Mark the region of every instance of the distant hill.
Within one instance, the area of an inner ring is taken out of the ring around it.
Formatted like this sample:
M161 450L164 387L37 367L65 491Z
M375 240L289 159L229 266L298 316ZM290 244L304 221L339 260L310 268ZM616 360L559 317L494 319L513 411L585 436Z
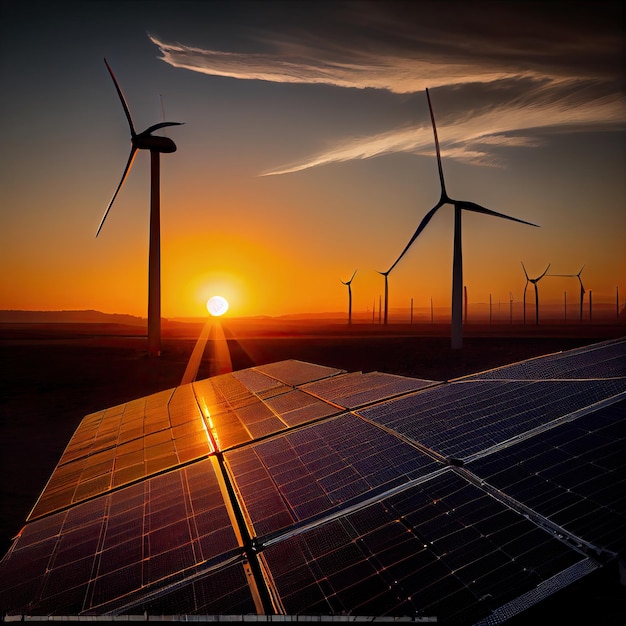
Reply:
M145 318L124 314L110 314L92 310L37 311L15 310L0 310L0 323L110 323L136 325L145 325L146 321Z

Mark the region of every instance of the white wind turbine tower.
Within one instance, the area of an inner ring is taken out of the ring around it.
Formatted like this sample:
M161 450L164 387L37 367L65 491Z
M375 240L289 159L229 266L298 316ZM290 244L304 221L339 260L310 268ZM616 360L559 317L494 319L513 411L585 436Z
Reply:
M353 274L349 281L345 282L340 280L344 285L348 286L348 323L351 324L352 322L352 295L351 284L357 272L356 268Z
M462 347L463 329L463 279L462 256L462 238L461 225L462 211L465 210L501 218L533 226L538 226L529 222L502 214L486 208L474 202L463 200L455 200L449 197L445 187L440 150L434 116L428 89L426 91L435 141L437 160L441 190L441 195L439 201L426 215L422 220L417 229L400 255L386 273L389 274L406 253L434 215L443 206L447 204L454 206L455 223L454 231L453 273L452 280L452 330L451 345L454 350Z
M551 264L549 264L541 275L535 278L530 278L522 261L522 265L526 278L526 284L524 290L523 304L524 310L524 325L526 322L526 290L529 282L534 285L535 295L536 319L536 325L540 324L539 323L539 308L538 289L537 284L546 274Z
M149 150L151 159L151 192L150 215L149 258L148 294L148 352L150 356L159 356L161 351L161 308L160 285L160 153L173 153L177 149L174 142L166 137L151 135L158 129L182 124L178 122L162 122L149 127L141 133L136 133L130 112L123 94L113 72L105 59L104 61L114 83L129 125L131 137L131 147L130 154L120 181L99 225L96 236L98 236L116 197L129 173L138 150Z

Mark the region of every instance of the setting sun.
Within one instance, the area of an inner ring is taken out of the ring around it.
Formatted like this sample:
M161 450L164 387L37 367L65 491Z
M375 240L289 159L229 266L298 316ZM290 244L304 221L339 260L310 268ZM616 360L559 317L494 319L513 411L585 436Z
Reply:
M207 302L207 308L209 312L212 316L220 316L227 312L229 308L229 304L227 300L221 296L212 296Z

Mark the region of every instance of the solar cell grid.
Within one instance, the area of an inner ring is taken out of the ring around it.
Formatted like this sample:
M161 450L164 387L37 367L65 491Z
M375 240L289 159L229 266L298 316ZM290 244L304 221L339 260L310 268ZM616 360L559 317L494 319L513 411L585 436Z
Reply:
M360 373L341 374L331 378L307 384L301 387L309 392L346 408L354 408L362 405L423 388L432 385L434 381L427 381L376 372L372 372L365 374Z
M531 589L561 570L583 560L582 556L451 472L443 475L340 518L268 546L261 554L264 562L273 572L277 591L288 612L304 601L300 589L318 587L314 602L319 602L320 579L328 583L322 599L337 612L353 615L366 614L365 607L377 606L376 615L408 615L433 615L444 621L471 623L490 614L493 606L506 602ZM466 523L468 513L480 522L481 512L488 517L503 513L512 532L508 535L485 535L477 526ZM296 581L289 577L289 571L296 572ZM373 597L379 598L378 604L372 604ZM384 592L393 589L391 596Z
M421 453L405 442L350 414L344 415L253 445L246 449L227 453L225 458L244 501L255 534L260 535L281 530L285 526L271 525L291 523L296 520L303 521L324 513L341 504L354 499L369 497L374 493L401 484L413 478L425 475L440 466L437 462ZM266 505L271 493L272 506ZM281 515L273 516L279 510Z
M241 548L231 524L211 461L205 460L178 471L156 477L71 508L67 511L29 524L2 563L2 575L27 574L23 567L28 563L28 584L16 577L10 587L2 589L0 600L5 607L10 595L12 606L16 606L14 599L27 591L32 594L28 600L30 610L46 610L58 615L123 605L127 594L135 594L161 581L169 581L184 576L184 571L197 572L197 566L206 561L233 558ZM80 588L80 593L66 595L66 590ZM23 555L30 552L37 557L24 560Z
M517 365L520 381L501 371L491 377L478 375L424 390L429 383L377 373L347 375L338 370L292 360L197 382L85 416L24 527L1 565L0 604L18 612L59 614L150 611L195 614L223 614L258 611L247 582L252 574L243 565L243 543L224 502L209 432L224 453L225 465L274 596L287 614L434 615L446 622L471 623L519 606L577 579L585 568L597 567L585 555L609 555L625 551L626 505L626 377L621 364L626 342ZM442 455L466 459L463 468L449 468L386 429L394 430ZM347 414L302 389L351 407L409 393ZM568 544L540 527L542 517L574 538ZM593 374L598 380L563 380ZM539 371L552 380L532 380Z
M252 392L258 394L274 390L283 389L284 385L279 381L253 368L233 372L233 376Z
M177 615L181 614L194 615L247 615L256 613L254 601L252 597L243 565L239 562L213 570L209 573L184 586L175 588L139 605L143 612L144 608L150 615ZM135 616L138 612L137 606L121 613Z
M338 369L295 360L287 360L255 367L254 369L275 378L284 383L295 387L302 384L342 373L344 371Z
M265 399L266 404L290 427L299 425L320 418L329 416L338 413L340 409L298 389L294 389L284 393Z
M626 376L626 340L622 339L586 346L565 352L533 359L476 374L467 378L494 379L544 379L569 378L584 379L622 377Z
M467 467L481 478L584 540L601 548L616 551L626 548L623 530L626 526L626 500L622 495L626 490L626 459L623 454L626 444L626 399L587 415L582 416L573 421L560 424L527 440L485 457L468 463Z
M446 456L463 458L488 449L515 436L625 391L626 379L602 381L506 381L455 383L357 411L360 415L389 427Z

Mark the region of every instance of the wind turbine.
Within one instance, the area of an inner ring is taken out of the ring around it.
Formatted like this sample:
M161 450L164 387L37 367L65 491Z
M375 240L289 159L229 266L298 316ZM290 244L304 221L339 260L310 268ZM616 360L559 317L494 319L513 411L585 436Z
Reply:
M524 297L523 301L524 313L524 324L526 319L526 290L529 282L533 284L535 292L536 316L536 325L540 324L539 323L539 314L538 293L538 289L537 284L541 278L545 276L551 264L549 264L541 275L536 278L530 278L522 261L522 265L526 278L526 284L524 290Z
M348 310L348 323L351 324L352 322L352 295L351 284L357 271L356 268L353 274L349 281L345 282L340 280L341 283L349 287L348 288L349 303Z
M452 289L452 334L451 341L453 350L462 348L463 302L462 236L461 227L462 210L465 210L502 218L536 227L537 225L526 221L493 211L471 201L457 200L450 198L446 191L441 160L441 156L434 115L428 89L426 91L435 141L438 169L441 188L441 195L439 201L423 218L417 229L400 255L388 271L389 273L396 266L441 206L448 204L453 205L455 213Z
M151 159L151 192L150 215L149 256L148 296L148 352L150 356L159 356L161 349L161 308L160 285L160 153L172 153L176 151L176 145L170 138L152 135L157 129L183 124L178 122L162 122L151 126L140 133L136 132L128 106L117 80L106 59L103 60L111 76L119 97L129 125L131 137L131 148L129 157L117 188L102 218L96 234L98 236L113 204L119 192L129 173L138 150L149 150Z
M579 313L579 317L581 324L583 319L583 307L585 291L582 281L581 276L583 270L585 266L583 265L578 273L579 274L565 275L556 275L552 274L549 276L562 277L577 277L580 285L580 294Z
M391 270L391 269L386 272L377 272L384 277L385 284L384 289L384 324L387 325L388 323L388 276Z

